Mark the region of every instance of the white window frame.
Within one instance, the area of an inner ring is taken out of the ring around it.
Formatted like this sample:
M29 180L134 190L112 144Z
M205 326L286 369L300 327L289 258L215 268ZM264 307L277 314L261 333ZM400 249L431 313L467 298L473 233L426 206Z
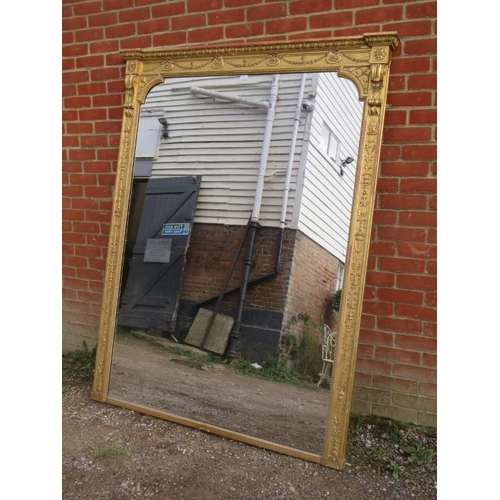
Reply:
M345 268L345 264L340 262L339 261L337 272L337 274L335 286L335 291L341 290L343 286L344 274Z
M145 178L149 178L151 174L153 163L158 157L161 131L163 127L157 119L164 117L164 113L162 109L156 108L143 110L140 115L138 126L135 155L134 164L134 171L133 175L135 179Z
M335 165L339 164L340 151L341 147L341 143L339 139L332 131L328 125L324 121L323 123L321 133L321 146L323 151L329 159L333 161Z
M157 118L163 117L163 110L157 110L149 111L141 115L139 121L136 145L136 150L135 157L138 159L156 159L158 154L160 135L162 127Z

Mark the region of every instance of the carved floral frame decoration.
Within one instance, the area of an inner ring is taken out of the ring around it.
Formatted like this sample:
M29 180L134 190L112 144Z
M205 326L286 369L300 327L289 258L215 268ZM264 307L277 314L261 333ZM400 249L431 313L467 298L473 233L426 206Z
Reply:
M113 404L265 448L339 469L344 465L356 356L377 180L391 56L400 41L395 31L319 41L204 48L150 49L122 51L126 64L124 109L112 214L92 399ZM333 71L353 81L358 89L360 99L365 101L358 156L361 160L357 171L341 308L340 327L332 376L327 427L322 455L314 454L168 413L111 398L108 391L117 310L132 181L133 163L140 108L151 88L169 77L300 72L313 72Z

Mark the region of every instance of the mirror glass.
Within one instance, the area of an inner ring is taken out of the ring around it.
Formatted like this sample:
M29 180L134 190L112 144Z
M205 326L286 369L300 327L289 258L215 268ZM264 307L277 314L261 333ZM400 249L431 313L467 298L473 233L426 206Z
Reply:
M169 78L152 89L141 107L134 163L134 173L109 386L109 397L317 454L322 452L327 424L330 381L346 255L363 110L355 84L333 72Z

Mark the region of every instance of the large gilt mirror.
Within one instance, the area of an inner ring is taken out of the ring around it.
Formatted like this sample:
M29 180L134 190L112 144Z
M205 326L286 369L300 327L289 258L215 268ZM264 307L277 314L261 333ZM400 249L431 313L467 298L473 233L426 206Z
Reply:
M190 49L149 49L122 52L126 62L126 94L112 215L93 393L95 399L334 468L343 467L386 100L391 52L399 42L396 33L380 33L315 42Z

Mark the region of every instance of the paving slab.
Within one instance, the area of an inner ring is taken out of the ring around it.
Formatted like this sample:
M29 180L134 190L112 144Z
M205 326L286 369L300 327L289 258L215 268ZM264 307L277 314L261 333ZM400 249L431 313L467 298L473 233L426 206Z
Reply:
M216 354L223 355L226 349L229 340L229 336L235 320L232 317L218 313L216 316L210 332L203 346L202 343L208 325L212 317L213 311L201 308L198 312L188 333L184 341L187 344L205 349Z

